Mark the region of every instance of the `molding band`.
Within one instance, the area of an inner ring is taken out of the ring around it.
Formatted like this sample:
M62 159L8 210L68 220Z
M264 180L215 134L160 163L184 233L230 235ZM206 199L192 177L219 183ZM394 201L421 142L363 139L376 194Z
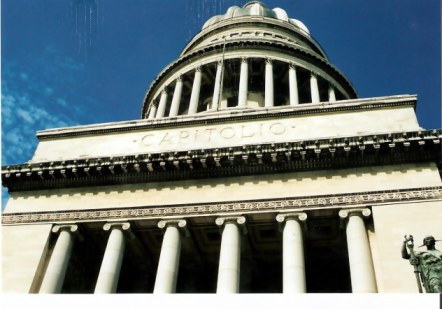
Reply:
M373 207L393 203L405 203L427 201L442 200L442 186L430 187L396 190L377 191L341 194L282 198L278 199L238 201L234 202L181 205L166 205L159 207L145 206L109 209L97 209L49 212L7 213L2 215L2 225L23 224L77 222L75 223L86 222L116 220L134 220L161 219L181 217L189 217L205 215L219 217L221 212L227 215L230 213L243 214L258 212L301 211L305 210L322 209L351 208L367 206Z

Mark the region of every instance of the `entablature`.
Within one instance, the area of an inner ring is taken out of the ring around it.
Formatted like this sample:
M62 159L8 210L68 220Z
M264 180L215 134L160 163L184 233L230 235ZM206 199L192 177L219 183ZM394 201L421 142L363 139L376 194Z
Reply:
M119 184L169 180L177 180L249 175L340 168L432 161L439 164L441 160L441 150L442 130L402 132L360 136L353 136L280 143L252 144L234 147L212 148L170 152L155 152L123 156L101 157L71 160L43 162L4 166L2 170L2 183L11 192L16 191Z

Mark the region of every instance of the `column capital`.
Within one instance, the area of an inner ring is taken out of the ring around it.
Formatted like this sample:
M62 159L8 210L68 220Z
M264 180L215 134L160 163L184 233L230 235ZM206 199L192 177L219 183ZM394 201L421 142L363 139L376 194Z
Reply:
M170 225L176 226L180 228L185 228L187 224L187 221L183 219L168 219L166 220L160 220L157 225L158 225L158 227L162 229Z
M161 93L162 95L167 93L167 89L168 85L167 85L163 87L161 91Z
M182 74L181 74L176 78L176 82L178 82L182 81Z
M68 231L73 233L78 231L78 225L76 224L64 224L60 225L57 225L53 226L52 231L53 233L57 233L61 231L62 230L68 230Z
M339 211L339 215L341 219L345 219L353 215L361 215L365 217L369 217L371 214L371 210L368 208L354 208L352 209L342 209Z
M217 60L217 66L222 66L223 64L223 60L221 59L222 60Z
M201 72L201 70L202 66L200 65L199 65L195 67L195 72Z
M295 63L291 62L289 62L289 68L292 69L296 69L296 67Z
M130 230L130 223L128 222L109 222L104 224L103 229L106 231L108 231L115 228L118 228L124 231L126 231Z
M248 58L246 57L242 57L241 60L242 63L248 63Z
M289 219L293 218L299 221L303 221L302 222L307 220L307 214L304 212L294 212L290 213L281 213L276 216L276 220L280 223L282 223Z
M235 222L240 225L244 224L246 222L246 218L243 216L230 216L226 217L218 217L215 221L216 225L221 226L228 222Z
M316 72L312 71L310 73L311 77L317 78L318 74Z
M111 231L114 229L118 229L125 233L130 239L134 239L136 237L135 236L130 228L130 223L128 222L107 222L109 223L105 223L103 227L103 230L107 231Z
M272 58L268 57L266 57L265 60L266 64L272 64L273 60Z

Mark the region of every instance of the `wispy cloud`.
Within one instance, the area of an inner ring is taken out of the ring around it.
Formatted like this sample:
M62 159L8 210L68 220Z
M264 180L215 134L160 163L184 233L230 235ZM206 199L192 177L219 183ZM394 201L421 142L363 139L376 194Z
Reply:
M75 85L80 81L85 73L84 65L76 62L72 59L59 53L54 47L48 47L39 58L34 60L31 66L17 61L6 60L2 71L2 93L1 97L2 103L2 165L14 164L26 162L31 158L37 143L35 136L35 131L52 128L70 126L86 122L83 115L88 114L84 109L88 106L79 106L73 99L85 100L77 95L72 95L75 90Z
M35 131L44 129L78 124L75 120L67 115L54 114L51 110L51 105L47 103L41 102L41 98L35 95L32 90L26 87L19 92L14 92L5 86L2 92L2 160L2 164L13 164L25 162L31 158L37 142L35 135Z

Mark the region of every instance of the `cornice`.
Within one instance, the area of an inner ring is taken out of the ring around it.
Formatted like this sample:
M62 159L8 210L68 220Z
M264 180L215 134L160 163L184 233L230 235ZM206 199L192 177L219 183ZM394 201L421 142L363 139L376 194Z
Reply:
M120 208L96 209L64 211L17 213L10 213L2 214L2 225L22 224L76 222L74 223L120 220L140 220L159 219L164 220L171 218L187 218L199 216L215 216L233 214L247 215L257 212L285 213L296 211L303 211L319 209L340 209L360 207L375 207L390 204L442 200L442 187L429 187L394 190L373 191L330 195L322 195L259 200L246 200L231 202L190 204L186 205L165 205L161 207L143 206Z
M112 157L105 157L4 166L2 170L2 183L10 192L15 191L107 185L160 181L251 175L272 173L344 168L418 162L441 162L441 148L442 130L431 130L344 137L269 144L255 144L233 147L201 149L178 152L164 152Z

